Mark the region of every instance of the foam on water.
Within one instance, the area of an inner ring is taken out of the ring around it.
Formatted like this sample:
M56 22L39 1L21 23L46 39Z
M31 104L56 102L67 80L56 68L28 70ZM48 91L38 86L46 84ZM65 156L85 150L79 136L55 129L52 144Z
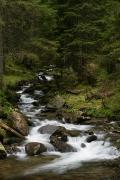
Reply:
M20 98L20 102L24 104L30 104L37 101L38 100L36 100L29 96L29 94L22 94Z
M86 138L89 136L84 132L94 127L90 125L77 125L66 123L59 122L55 120L49 120L45 119L44 121L40 121L37 117L36 115L39 114L44 107L41 106L41 107L37 109L33 108L35 107L31 104L36 101L35 99L29 96L29 94L24 94L23 92L25 91L21 91L22 93L21 95L19 108L24 114L31 118L35 125L35 127L32 127L29 133L29 134L21 147L19 147L22 151L18 153L15 155L19 158L24 158L26 157L25 148L25 144L29 143L30 142L38 142L43 143L47 148L47 152L43 154L46 155L56 155L60 157L48 164L42 165L44 166L39 166L33 169L26 172L24 173L27 174L36 173L40 171L52 171L60 173L63 173L64 171L76 168L82 165L83 162L95 161L107 159L112 159L116 158L120 156L120 152L114 147L111 144L108 139L105 142L104 138L105 134L100 132L101 133L96 134L99 140L88 143L86 142ZM39 132L39 128L46 125L51 125L60 126L64 127L69 130L78 130L83 132L83 134L78 137L68 137L68 141L67 143L74 147L78 151L76 152L62 153L55 151L54 147L50 144L50 139L49 141L50 134L42 134ZM87 146L85 148L81 147L82 142L83 143ZM41 94L41 90L40 92L36 92L36 94Z

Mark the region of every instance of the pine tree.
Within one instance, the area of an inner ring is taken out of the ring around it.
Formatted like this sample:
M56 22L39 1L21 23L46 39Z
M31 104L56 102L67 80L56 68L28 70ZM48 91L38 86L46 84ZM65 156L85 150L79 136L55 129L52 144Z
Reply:
M67 0L69 1L58 1L60 0L56 1L56 6L58 9L58 33L59 39L61 46L60 52L61 54L61 66L67 67L71 66L79 75L84 76L87 74L86 71L86 65L96 59L100 52L102 37L102 33L104 30L104 26L105 22L103 21L104 17L106 11L104 5L104 1L100 2L98 0L84 1L79 0L75 1Z

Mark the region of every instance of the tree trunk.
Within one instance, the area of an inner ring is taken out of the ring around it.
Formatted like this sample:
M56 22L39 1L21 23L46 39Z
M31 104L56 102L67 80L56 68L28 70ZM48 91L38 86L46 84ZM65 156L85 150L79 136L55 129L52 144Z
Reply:
M10 132L16 136L22 139L24 139L26 138L15 130L5 124L0 120L0 127Z

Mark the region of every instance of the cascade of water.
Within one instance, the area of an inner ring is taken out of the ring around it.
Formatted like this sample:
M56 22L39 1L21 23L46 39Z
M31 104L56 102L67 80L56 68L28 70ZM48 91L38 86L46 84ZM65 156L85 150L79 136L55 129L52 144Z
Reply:
M84 132L92 128L94 126L88 125L77 125L65 123L64 124L55 120L49 120L45 119L44 121L40 121L37 117L37 114L39 114L43 108L42 106L36 109L33 105L32 103L36 101L36 100L29 95L24 93L25 87L23 87L23 89L18 93L21 94L19 107L21 111L33 121L36 127L32 127L29 134L26 138L25 142L24 142L22 147L19 147L22 151L16 154L19 158L25 158L26 156L24 147L26 143L33 142L38 142L43 143L47 148L47 152L43 154L46 155L58 155L61 157L58 159L53 161L49 164L47 164L41 167L37 167L31 171L33 172L31 173L39 172L37 171L44 170L48 170L59 171L60 173L66 170L75 168L81 165L83 163L81 162L89 161L93 161L107 159L111 159L116 158L120 156L120 152L114 147L113 147L109 141L104 142L104 134L102 133L97 134L98 139L97 140L90 143L86 142L87 135L84 133L81 135L77 137L68 137L68 141L67 143L74 147L78 151L76 152L62 153L55 151L54 147L50 144L50 134L42 134L38 131L42 126L49 125L60 126L64 127L69 130L78 130ZM40 94L41 96L42 92L40 91L36 91L35 94ZM80 145L85 143L85 147L84 148Z

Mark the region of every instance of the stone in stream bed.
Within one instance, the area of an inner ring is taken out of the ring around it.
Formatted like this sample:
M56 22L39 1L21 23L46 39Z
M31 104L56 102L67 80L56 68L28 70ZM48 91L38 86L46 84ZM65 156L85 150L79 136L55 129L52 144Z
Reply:
M58 128L50 137L50 142L55 148L57 150L61 152L76 152L76 149L74 148L70 145L66 143L68 140L68 131L63 127L58 127Z
M76 137L80 135L80 131L76 130L68 130L62 126L58 126L47 124L49 125L47 125L40 127L38 131L42 134L51 134L52 136L53 133L57 134L61 136L64 135L74 137Z
M13 144L15 145L9 145L5 146L6 148L7 153L11 155L22 151L18 148L18 144Z
M40 127L38 131L42 134L52 134L60 127L58 126L50 125L47 125Z
M96 135L92 135L88 137L87 137L86 141L89 143L97 140L97 136Z
M81 143L81 147L84 148L87 146L83 143Z
M52 134L50 137L50 141L52 142L54 138L56 138L60 141L67 142L68 141L68 137L66 136L68 136L67 131L64 127L60 126L59 126L57 130L53 133Z
M51 145L52 144L55 148L56 150L62 152L62 153L67 152L77 152L77 150L73 147L65 142L60 140L59 137L55 137L57 136L50 138Z
M55 148L57 150L61 152L76 152L76 149L70 145L66 143L68 140L68 136L70 136L75 137L80 135L80 131L74 130L68 130L65 128L61 126L48 125L41 127L39 130L40 133L45 134L51 134L50 138L50 142Z
M36 142L32 142L25 145L25 150L28 156L29 154L29 156L40 155L42 153L47 151L46 147L41 143Z

